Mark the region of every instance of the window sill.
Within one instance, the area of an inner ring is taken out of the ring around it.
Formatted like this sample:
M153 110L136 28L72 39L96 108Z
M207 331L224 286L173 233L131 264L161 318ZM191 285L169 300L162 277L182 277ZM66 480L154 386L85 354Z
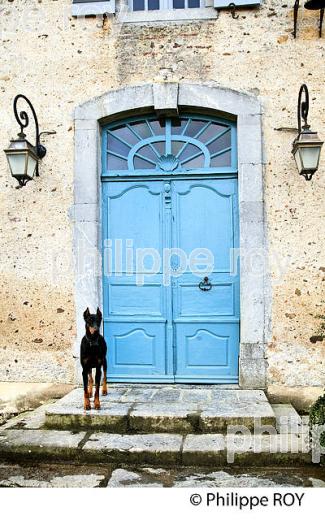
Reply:
M72 4L72 16L77 17L87 16L91 15L95 16L98 15L102 15L106 13L115 13L115 0L104 1L79 3Z
M205 20L218 18L218 11L212 7L207 7L203 8L179 9L171 9L152 11L122 11L116 14L116 23L140 23L174 21Z

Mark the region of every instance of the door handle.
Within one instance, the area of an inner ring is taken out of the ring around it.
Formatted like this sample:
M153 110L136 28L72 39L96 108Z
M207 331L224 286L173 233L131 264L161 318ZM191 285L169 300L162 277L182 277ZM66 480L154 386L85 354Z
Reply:
M171 202L171 185L168 183L167 182L164 186L165 198L165 203L169 205Z
M212 285L210 281L209 283L209 279L206 275L206 277L204 277L203 281L200 282L198 286L200 290L205 291L210 291L212 289Z

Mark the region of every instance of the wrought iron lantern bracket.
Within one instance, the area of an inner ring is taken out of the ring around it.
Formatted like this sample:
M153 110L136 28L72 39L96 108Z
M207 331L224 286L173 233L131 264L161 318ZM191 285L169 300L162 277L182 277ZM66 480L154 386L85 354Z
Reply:
M307 120L309 111L309 94L308 89L306 84L302 84L300 88L298 98L297 110L298 128L299 136L301 133L302 128L301 125L301 119L303 119L304 123L303 129L307 131L310 127ZM302 100L302 97L304 93L304 100Z
M302 84L300 88L298 98L297 110L298 128L298 134L293 143L292 152L295 158L300 175L304 176L307 181L310 181L318 168L321 150L323 143L319 138L316 132L312 131L308 123L309 103L309 92L306 84Z
M55 131L50 131L40 132L38 120L35 110L31 102L26 96L19 94L14 98L13 105L14 116L20 128L17 139L11 139L9 147L4 150L7 158L12 176L18 181L19 187L23 187L36 176L39 176L39 162L46 154L46 148L41 142L41 135L57 134ZM35 128L35 144L31 144L26 137L25 131L30 122L30 112L34 120ZM24 101L28 107L26 110L18 110L18 104L20 100Z
M306 9L313 10L319 10L320 12L319 23L319 36L321 39L322 35L322 29L324 16L325 6L325 1L323 0L308 0L304 5ZM292 35L293 33L294 38L296 38L297 34L298 12L300 7L300 0L295 0L294 7L294 29Z
M28 113L24 110L18 112L18 102L21 98L26 102L29 107L34 119L35 126L36 142L34 147L36 155L40 160L44 158L46 154L46 149L41 143L39 138L43 135L49 135L56 134L56 131L51 131L39 132L39 125L37 116L34 108L31 102L25 95L19 94L14 98L13 107L15 117L17 122L20 127L20 131L18 135L19 138L24 139L27 137L24 131L29 125L29 118ZM35 175L39 176L38 162L37 163Z

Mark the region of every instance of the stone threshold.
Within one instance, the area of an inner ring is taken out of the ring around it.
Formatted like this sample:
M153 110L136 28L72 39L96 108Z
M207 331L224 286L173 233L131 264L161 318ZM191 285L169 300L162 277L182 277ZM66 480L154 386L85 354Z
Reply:
M146 386L142 387L135 385L117 385L110 388L107 396L101 398L101 410L97 411L93 409L87 412L83 411L83 394L82 389L76 389L46 409L45 427L53 429L102 431L113 433L217 433L226 432L230 426L238 426L242 428L244 433L266 426L276 429L277 415L267 399L264 392L259 390L222 389L214 386L206 388L198 387L185 387L162 385L155 388ZM293 408L288 405L284 416L298 425L300 418Z

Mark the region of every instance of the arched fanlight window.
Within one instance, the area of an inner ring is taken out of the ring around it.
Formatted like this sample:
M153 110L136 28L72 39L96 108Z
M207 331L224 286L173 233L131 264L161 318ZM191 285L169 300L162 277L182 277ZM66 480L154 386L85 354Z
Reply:
M179 118L158 120L154 117L131 119L126 122L112 124L104 128L103 148L103 175L112 175L118 172L125 175L127 171L131 174L150 173L178 173L198 170L203 173L212 170L236 171L236 128L234 123L201 116L192 116L184 115Z

